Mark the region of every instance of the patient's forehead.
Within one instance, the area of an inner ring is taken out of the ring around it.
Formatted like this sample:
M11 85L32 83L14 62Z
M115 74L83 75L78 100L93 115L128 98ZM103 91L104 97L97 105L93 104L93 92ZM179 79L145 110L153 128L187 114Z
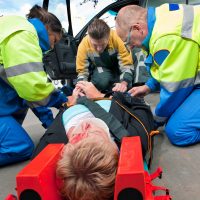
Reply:
M109 128L108 127L104 121L98 118L92 117L90 117L85 119L79 120L78 121L78 122L68 129L67 134L71 133L75 134L79 133L83 133L89 131L95 130L102 131L104 134L104 132L110 136Z
M88 119L80 121L76 126L71 127L67 133L67 137L68 137L70 143L76 143L86 138L93 138L93 140L98 140L96 141L103 140L111 140L111 138L108 127L107 126L102 120L95 118L91 118L93 119Z

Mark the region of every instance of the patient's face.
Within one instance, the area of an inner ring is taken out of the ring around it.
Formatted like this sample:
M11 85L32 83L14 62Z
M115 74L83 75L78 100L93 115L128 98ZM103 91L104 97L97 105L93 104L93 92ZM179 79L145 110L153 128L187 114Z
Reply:
M83 120L81 122L77 123L77 125L73 127L70 128L67 134L69 141L69 143L73 145L74 144L84 139L100 142L107 142L112 143L110 144L114 146L113 147L116 151L117 146L116 145L113 141L109 132L109 130L106 124L101 120L97 118L91 118Z

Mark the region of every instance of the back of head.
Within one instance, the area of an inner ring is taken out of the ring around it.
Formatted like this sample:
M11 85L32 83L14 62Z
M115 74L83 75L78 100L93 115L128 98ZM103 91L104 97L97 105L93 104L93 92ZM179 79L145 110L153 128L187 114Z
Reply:
M88 27L88 33L90 37L96 40L99 40L104 38L108 38L110 33L110 28L106 23L106 22L100 19L95 19Z
M120 9L116 18L116 26L121 27L119 28L126 29L128 27L129 27L135 23L142 22L144 22L146 20L147 14L147 10L145 8L135 5L128 5L130 6L126 6Z
M41 20L44 24L45 25L46 25L54 32L61 33L62 31L62 27L61 23L57 17L53 14L49 12L37 5L34 5L30 10L29 14L26 15L26 16L28 19L37 18Z
M113 151L113 147L111 147L110 143L100 142L95 142L89 139L85 139L71 146L67 144L63 152L62 157L59 161L57 167L57 174L61 179L63 181L63 185L61 189L61 193L65 199L76 200L104 200L109 199L113 196L115 179L118 161L118 151Z

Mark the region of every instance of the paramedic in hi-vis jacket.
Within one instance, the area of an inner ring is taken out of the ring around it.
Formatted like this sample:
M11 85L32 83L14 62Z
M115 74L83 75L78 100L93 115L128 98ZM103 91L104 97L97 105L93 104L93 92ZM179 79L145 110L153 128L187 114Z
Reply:
M135 46L143 48L149 54L145 62L148 70L152 77L144 86L136 87L132 88L129 92L134 96L142 96L154 91L160 90L160 102L156 105L155 113L157 122L165 120L166 124L165 127L166 133L169 139L174 145L183 146L191 145L199 142L200 140L200 82L200 51L199 47L200 43L200 7L181 4L165 4L155 8L151 7L147 9L133 5L122 8L118 14L116 21L116 31L123 41L131 48Z
M44 127L46 128L53 122L53 116L51 110L47 107L54 107L59 108L63 102L66 102L66 97L59 91L55 89L52 83L48 82L46 73L44 72L42 60L42 53L50 49L62 37L62 27L60 22L54 14L49 13L40 7L35 5L27 16L28 20L19 16L0 16L0 23L1 30L0 35L0 166L28 159L31 155L34 148L34 144L26 132L21 125L26 115L28 107L29 106L42 122Z
M105 92L110 90L123 92L130 88L132 84L133 76L132 72L133 70L133 63L131 54L127 50L123 43L114 30L110 30L109 26L103 20L99 19L95 19L88 27L88 35L83 39L78 48L76 63L76 68L78 75L78 81L88 81L93 83L98 90Z

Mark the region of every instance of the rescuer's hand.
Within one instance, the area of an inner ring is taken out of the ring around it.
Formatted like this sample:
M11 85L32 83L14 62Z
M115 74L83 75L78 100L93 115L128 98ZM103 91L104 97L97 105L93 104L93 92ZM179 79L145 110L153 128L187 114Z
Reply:
M131 96L141 97L144 97L145 96L151 92L150 88L146 85L141 85L143 86L134 87L127 92L131 94Z
M115 85L112 89L112 91L117 92L123 92L127 91L127 89L128 83L124 81L120 82L122 83L115 83Z
M78 89L82 89L81 90L79 93L80 96L84 96L84 95L88 98L93 98L104 97L104 94L99 91L93 84L93 83L86 81L80 81L76 84L76 88Z

